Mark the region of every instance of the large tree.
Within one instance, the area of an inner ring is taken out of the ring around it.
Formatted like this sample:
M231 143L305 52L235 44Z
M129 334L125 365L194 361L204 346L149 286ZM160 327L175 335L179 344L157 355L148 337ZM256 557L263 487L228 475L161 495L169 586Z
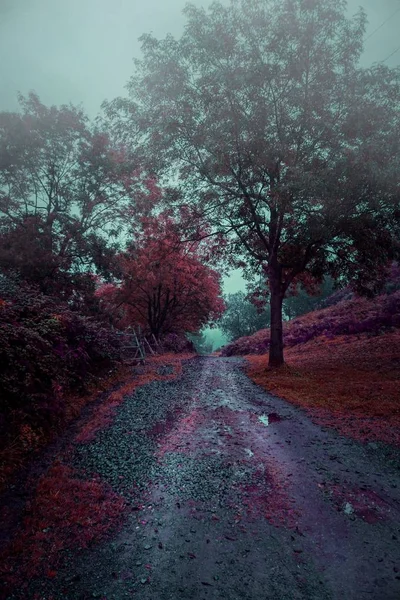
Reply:
M322 281L324 274L353 281L359 290L373 294L393 256L399 216L398 168L400 119L400 73L381 64L363 70L359 65L366 20L362 11L348 20L345 0L232 0L228 6L215 1L207 11L189 4L185 7L186 28L179 41L168 35L163 41L146 34L142 39L143 59L136 62L136 72L129 84L130 102L118 100L105 107L109 117L142 132L141 147L156 171L178 185L180 201L196 207L197 213L230 238L239 256L245 254L247 268L259 272L268 279L271 315L270 366L283 364L282 302L290 287Z

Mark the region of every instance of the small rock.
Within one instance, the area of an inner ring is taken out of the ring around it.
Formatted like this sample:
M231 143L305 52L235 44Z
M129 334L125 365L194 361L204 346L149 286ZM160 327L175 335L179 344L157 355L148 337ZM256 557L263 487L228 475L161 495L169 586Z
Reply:
M346 502L344 506L343 511L346 515L351 515L354 513L354 509L352 505L348 502Z

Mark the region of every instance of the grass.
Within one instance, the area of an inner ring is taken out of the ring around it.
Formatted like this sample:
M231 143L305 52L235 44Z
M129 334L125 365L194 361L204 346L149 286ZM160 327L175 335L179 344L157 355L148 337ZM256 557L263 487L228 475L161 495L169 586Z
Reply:
M303 344L299 344L286 350L286 364L282 369L272 370L267 368L267 355L248 355L248 374L258 384L277 395L305 409L313 419L321 425L333 427L342 434L363 441L380 441L400 447L400 331L396 330L373 336L367 334L357 335L343 335L330 338L319 336Z

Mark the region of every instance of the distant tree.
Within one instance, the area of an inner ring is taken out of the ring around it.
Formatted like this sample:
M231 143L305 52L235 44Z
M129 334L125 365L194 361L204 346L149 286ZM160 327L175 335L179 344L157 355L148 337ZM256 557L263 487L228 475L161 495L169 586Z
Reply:
M143 60L136 61L136 72L129 84L130 102L118 100L105 106L109 120L132 127L134 145L140 130L142 151L159 174L177 183L177 202L195 207L198 215L212 224L215 232L223 232L232 243L232 253L246 254L246 266L252 273L259 272L268 280L271 315L270 366L283 365L282 304L288 289L320 283L325 275L353 282L359 291L372 295L384 281L386 267L396 252L395 241L399 225L400 72L379 63L368 69L359 68L366 20L362 11L349 20L345 15L345 0L231 0L228 6L215 1L207 11L190 4L185 7L186 27L179 41L169 35L161 41L148 34L142 37Z
M226 296L226 309L218 325L226 335L232 340L236 339L243 336L247 336L265 327L269 319L269 309L258 310L256 306L250 301L244 292L240 291Z
M283 302L283 308L284 314L289 320L306 313L311 312L317 308L320 304L334 292L334 283L332 279L328 277L325 277L321 285L316 289L314 294L309 294L299 285L298 287L292 295L286 297Z
M211 341L207 337L204 332L199 331L201 332L187 335L188 339L193 343L197 353L202 354L200 355L211 354L213 351L213 345Z
M99 288L97 294L112 311L119 313L120 325L140 325L158 339L167 333L198 332L205 325L218 319L224 310L224 303L221 296L220 275L202 262L204 255L204 244L181 242L175 222L165 214L160 214L156 217L143 219L141 233L137 235L133 244L119 259L122 278L120 285L106 285Z
M124 211L131 202L132 167L122 150L112 146L107 135L93 127L80 109L73 106L46 107L33 92L28 98L20 97L21 113L0 112L0 270L19 274L23 279L40 286L40 291L68 295L90 283L87 272L93 268L104 275L109 268L113 253L112 248L124 217Z

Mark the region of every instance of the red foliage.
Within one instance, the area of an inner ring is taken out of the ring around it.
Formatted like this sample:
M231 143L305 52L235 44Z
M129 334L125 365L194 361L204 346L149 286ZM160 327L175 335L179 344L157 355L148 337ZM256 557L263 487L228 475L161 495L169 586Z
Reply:
M205 265L203 260L208 251L202 244L190 242L182 242L176 224L166 213L154 218L142 218L142 231L128 252L120 257L120 264L123 275L122 285L113 287L108 284L99 288L97 294L112 311L121 306L120 325L138 324L158 338L166 333L195 332L207 323L218 319L223 312L224 303L221 297L220 278L219 274Z
M81 315L71 310L67 304L39 293L36 288L20 285L6 296L8 301L3 303L0 313L0 415L9 421L13 411L21 411L27 417L29 422L45 427L54 422L61 417L65 409L64 398L65 394L77 390L82 391L100 370L108 369L119 356L118 350L119 344L117 336L101 322Z
M0 278L0 292L3 297L0 306L0 487L14 470L19 467L30 453L34 452L65 427L66 423L79 414L81 408L88 400L87 392L96 384L99 389L103 375L115 367L119 354L119 339L105 323L73 311L67 303L41 294L35 287L18 284L7 278Z
M39 481L34 499L27 510L22 527L17 536L3 552L0 571L6 583L12 586L17 585L23 589L23 581L27 583L30 578L45 575L52 578L56 576L56 571L62 564L65 550L77 550L86 548L92 543L100 539L118 523L125 514L126 506L125 500L116 494L98 479L94 478L89 481L82 479L80 474L62 464L54 464L50 469Z

